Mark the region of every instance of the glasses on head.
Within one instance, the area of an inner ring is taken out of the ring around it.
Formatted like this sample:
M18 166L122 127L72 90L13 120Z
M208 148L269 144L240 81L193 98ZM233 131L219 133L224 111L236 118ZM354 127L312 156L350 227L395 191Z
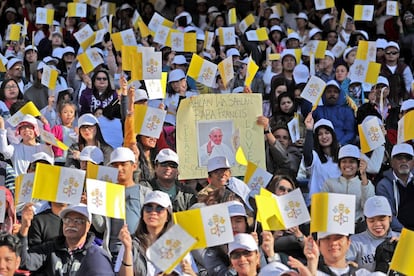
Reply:
M413 157L411 155L407 154L399 154L395 156L394 157L394 158L400 161L403 160L408 160L408 161L413 159Z
M81 225L85 224L86 220L82 218L72 218L66 217L62 219L63 223L66 224L70 224L72 223L76 225Z
M397 51L386 51L385 54L388 55L396 55L400 53Z
M13 89L19 87L16 85L7 85L3 88L8 89Z
M288 193L292 191L293 191L293 189L282 186L278 186L278 190L282 192L287 192Z
M96 80L101 81L106 81L109 80L105 77L96 77Z
M233 259L240 259L243 255L244 257L248 257L252 256L253 252L254 251L242 250L244 251L239 251L233 252L230 254L230 258Z
M154 211L158 213L159 213L166 209L165 208L159 205L144 205L143 208L144 212L149 213L154 212Z
M177 164L174 162L162 162L164 163L159 163L160 166L163 167L178 168L178 164Z

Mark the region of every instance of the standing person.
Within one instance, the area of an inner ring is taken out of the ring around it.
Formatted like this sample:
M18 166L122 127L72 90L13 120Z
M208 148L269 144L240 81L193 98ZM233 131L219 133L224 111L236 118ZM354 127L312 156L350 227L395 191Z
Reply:
M311 113L309 113L305 120L306 131L306 135L303 149L304 161L305 165L311 171L311 175L309 183L309 197L308 201L309 205L312 194L320 192L326 179L338 177L340 176L340 171L338 165L338 159L337 155L339 148L339 144L337 140L333 125L329 120L323 119L320 120L315 123Z
M405 143L393 145L391 156L391 167L388 171L384 172L384 176L378 183L376 187L376 194L386 197L391 207L392 213L391 227L393 231L400 232L404 227L413 229L412 213L413 207L412 208L413 182L413 158L414 154L413 147Z
M352 194L356 196L355 205L356 203L355 212L355 233L365 232L366 226L363 214L363 207L367 199L375 195L375 189L370 180L368 180L366 172L367 166L367 162L363 159L361 159L360 150L357 146L351 145L345 145L340 148L338 155L338 165L342 174L337 178L330 178L326 180L322 188L321 192L348 194Z
M215 127L210 130L209 134L209 138L208 142L201 146L199 150L200 160L200 165L205 166L210 158L217 156L225 156L228 160L231 166L235 165L235 154L233 150L229 146L222 142L223 137L223 133L222 129L218 127Z
M28 249L28 231L32 221L34 213L31 204L27 204L22 212L22 224L18 236L23 246L21 257L21 267L25 268L32 271L36 271L43 266L47 275L68 275L75 273L78 275L115 275L112 269L111 262L104 250L93 244L94 238L94 234L89 231L91 224L91 216L85 204L79 204L70 206L60 212L59 216L63 219L63 235L56 238L56 239Z
M162 149L157 155L155 159L155 176L150 182L150 183L154 190L160 190L168 194L172 203L174 213L175 212L188 210L191 206L197 202L196 195L189 189L183 185L178 181L178 176L179 172L178 168L179 164L179 158L177 154L170 149Z
M350 236L351 244L346 256L347 260L356 262L360 268L365 268L372 272L375 270L376 265L375 254L377 246L389 238L393 240L398 239L399 233L392 231L390 226L392 215L391 208L386 198L382 196L373 196L366 200L364 207L364 213L367 225L367 230L361 233Z

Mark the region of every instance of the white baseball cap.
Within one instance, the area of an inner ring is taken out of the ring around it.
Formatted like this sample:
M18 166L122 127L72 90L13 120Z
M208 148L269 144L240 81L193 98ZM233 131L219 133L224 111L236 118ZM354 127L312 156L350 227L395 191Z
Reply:
M54 165L54 160L53 156L52 156L45 152L37 152L32 155L32 159L31 157L30 163L34 163L40 161L45 161L49 163L50 165Z
M185 78L186 77L184 71L180 69L175 69L171 71L170 70L168 77L168 81L169 83L181 80Z
M261 268L259 273L258 276L273 276L292 275L299 275L298 272L290 268L284 264L280 262L271 262Z
M385 50L388 48L393 47L399 50L398 51L400 50L399 44L393 41L389 41L391 42L388 42L385 48Z
M281 32L279 33L284 33L283 29L278 25L275 25L271 27L270 32L277 31Z
M324 14L321 19L321 23L323 26L325 22L335 17L330 14Z
M387 199L383 196L373 196L369 198L365 201L364 208L364 214L367 218L371 218L377 216L392 216L392 213L390 205Z
M163 148L165 149L160 150L156 157L155 158L155 162L160 163L169 162L173 162L177 164L178 166L179 162L179 158L177 154L172 150L167 148Z
M227 50L226 53L226 57L233 56L240 56L240 54L239 50L238 50L234 48L231 48Z
M388 79L382 76L378 76L377 83L375 84L384 84L389 87L389 83Z
M167 193L160 191L156 190L158 191L153 191L149 193L145 196L144 203L143 205L145 205L149 203L155 203L165 208L172 208L172 204L169 196Z
M87 205L82 203L80 203L76 205L70 205L60 212L59 215L62 219L65 218L66 215L71 212L75 212L80 214L86 217L90 223L92 220L92 215L88 210Z
M397 144L393 146L391 154L391 158L399 154L407 154L413 156L414 156L413 147L410 145L406 143L400 143L402 144Z
M294 18L297 19L303 19L307 21L308 21L308 16L305 14L307 13L301 12Z
M208 172L211 172L218 169L227 168L225 169L231 168L229 162L225 156L215 156L217 157L210 158L208 161L207 168Z
M296 84L304 83L308 83L307 82L310 76L309 69L306 65L302 64L297 64L299 65L296 65L293 71L293 76Z
M315 133L316 129L322 126L328 127L332 129L333 130L334 130L334 126L333 126L332 122L326 119L321 119L317 121L314 125L314 131Z
M7 70L9 70L17 63L22 63L23 65L23 60L18 58L11 58L7 63Z
M309 37L310 39L315 35L318 33L322 33L323 31L321 29L317 28L312 28L309 32Z
M135 91L134 98L134 102L140 102L138 101L148 100L148 97L147 92L143 89L136 89Z
M229 215L231 217L238 216L242 216L247 217L246 211L244 206L241 202L237 201L228 201L227 204Z
M292 39L300 40L300 37L298 33L294 32L293 32L289 34L286 40L287 41L291 39Z
M406 111L412 109L414 109L414 99L409 99L404 101L403 101L401 106L400 108L400 112Z
M187 64L187 63L186 59L184 55L175 55L173 60L172 63L172 64L176 64L180 65Z
M234 241L228 244L228 252L229 256L234 250L241 249L249 251L256 251L258 250L258 246L252 235L244 233L240 233L234 236Z
M87 161L91 162L95 164L100 164L104 162L104 156L102 151L99 147L95 146L85 146L80 153L79 160L82 161Z
M338 233L330 232L317 232L317 238L318 240L323 239L331 235L336 235L349 236L349 233L342 233L336 232Z
M330 50L326 50L325 52L325 56L329 56L330 57L334 60L335 60L335 56Z
M131 149L124 147L119 147L115 149L111 152L110 159L109 165L110 164L117 162L125 162L129 161L135 163L135 158L136 160L134 153Z
M18 124L16 127L15 135L18 136L19 134L19 129L21 126L29 124L33 126L34 128L34 132L36 137L39 136L39 129L37 121L37 119L31 115L27 114L26 114Z
M84 114L78 118L78 126L79 128L83 126L91 126L95 125L99 123L97 119L94 115L90 113L85 113L87 114Z
M37 47L32 45L27 45L29 46L26 46L24 51L27 52L25 51L33 50L37 52L38 52L38 51Z
M348 144L343 146L339 149L338 158L339 160L346 157L350 157L358 159L360 158L360 151L358 147L354 145Z

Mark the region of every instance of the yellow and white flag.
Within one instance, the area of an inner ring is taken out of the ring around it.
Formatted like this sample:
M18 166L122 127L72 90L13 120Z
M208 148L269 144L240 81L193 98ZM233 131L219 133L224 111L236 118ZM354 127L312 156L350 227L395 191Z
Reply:
M344 29L346 28L346 24L348 20L348 19L352 19L352 17L346 13L344 9L342 9L339 23Z
M6 194L5 190L0 190L0 223L4 223L4 220L6 212L7 207Z
M21 32L22 37L26 37L28 33L27 34L28 23L29 23L27 19L25 17L24 19Z
M248 40L251 41L265 41L269 39L268 37L267 28L263 27L255 30L248 31L245 33Z
M314 0L315 6L315 10L321 10L331 8L335 6L334 0Z
M399 16L399 8L398 1L386 1L386 15L395 16Z
M205 31L205 34L204 47L207 51L211 50L215 35L214 32L211 32Z
M235 31L234 27L221 27L218 29L219 41L221 46L231 45L235 45L236 44L235 35Z
M118 169L113 167L103 166L94 164L91 162L87 162L86 177L86 178L90 179L94 179L107 182L113 183L117 183L118 171Z
M297 113L296 112L294 116L287 124L287 128L288 126L289 133L292 143L296 143L300 138L299 118L299 117Z
M147 251L146 254L148 258L158 269L167 274L170 274L173 270L193 247L197 241L179 225L175 224L169 229L150 246Z
M6 40L13 41L19 41L20 39L20 37L22 26L21 24L9 24L6 31Z
M134 59L135 55L138 51L138 47L136 46L129 46L123 45L122 48L121 53L122 51L122 58L121 56L122 62L122 70L125 71L132 71L133 63L137 61L135 60Z
M166 96L166 89L168 73L166 72L162 72L161 75L161 79L152 79L144 80L148 95L149 99L164 99Z
M331 50L331 51L335 56L336 58L340 58L347 47L347 45L343 42L340 40L338 40L338 41Z
M247 65L247 69L245 81L245 86L250 87L253 80L259 68L258 66L252 58L250 55L249 60L249 61Z
M312 195L311 222L311 226L310 233L319 232L323 232L349 234L353 234L355 229L355 195L347 194L325 193L317 193Z
M97 9L101 4L101 0L87 0L87 2L86 0L87 4Z
M89 211L94 214L110 217L112 218L125 219L125 188L123 185L111 183L103 181L92 179L86 179L87 203Z
M323 80L315 76L311 76L301 94L301 97L307 100L312 103L313 108L316 108L324 91L326 84Z
M108 2L103 2L101 6L96 10L96 19L98 20L103 17L115 14L116 10L116 3Z
M414 275L414 268L413 264L414 258L412 253L412 249L414 246L414 231L403 228L393 255L390 265L389 269L399 273L403 275Z
M112 33L111 36L112 41L116 49L119 51L122 49L122 45L136 46L138 45L136 39L133 29L128 29L123 31L115 33Z
M370 62L375 62L376 60L376 53L377 51L376 46L376 42L374 41L367 41L361 40L358 42L358 46L356 55L356 59L365 60L372 61Z
M356 59L350 68L348 77L353 80L358 81L362 83L365 83L376 84L381 67L381 63L371 62L367 61L369 60L364 60Z
M378 121L379 120L376 116L372 118L364 121L358 125L358 130L360 138L361 153L366 153L376 149L381 146L385 143L385 138Z
M398 131L397 142L398 144L414 139L414 111L410 111L404 115L398 122Z
M131 79L132 81L139 80L143 80L143 71L142 73L143 67L142 68L143 53L141 52L134 52L131 57L134 62L132 64L131 75Z
M168 43L168 39L170 34L170 28L166 26L160 25L155 32L154 41L154 42L158 43L162 45L167 45ZM171 41L171 39L169 39L170 43Z
M148 28L153 31L156 32L158 28L158 27L162 26L162 25L167 27L172 28L174 24L172 21L168 20L159 14L160 13L155 12L152 17L148 25Z
M144 80L157 79L161 79L162 69L162 53L160 52L151 52L147 51L144 53L143 51L142 60L142 70L143 78Z
M371 21L373 20L374 10L374 5L355 5L354 8L354 20L357 21Z
M158 139L162 130L163 124L165 120L166 113L167 111L159 108L155 108L145 105L141 105L137 104L135 107L134 118L135 116L135 133L143 135L150 137L154 137Z
M41 85L42 84L52 90L55 89L57 80L59 73L57 70L47 65L44 65L43 70L41 81Z
M148 37L150 35L154 36L153 32L150 31L148 27L145 23L144 21L140 20L139 20L137 24L141 34L141 37Z
M175 223L180 225L185 230L198 241L194 246L194 249L209 247L225 244L233 241L233 232L231 224L230 216L229 216L227 204L224 203L191 210L173 213Z
M83 190L85 175L85 171L83 170L50 165L41 163L37 163L36 170L34 178L33 191L32 197L38 199L55 202L73 204L79 204Z
M87 4L83 3L68 3L67 5L67 9L68 17L79 17L83 18L87 17Z
M228 21L229 19L228 23L229 25L233 25L237 23L237 21L236 8L231 8L228 12Z
M224 86L227 87L227 85L234 77L233 58L230 56L225 59L221 61L218 65L218 70L222 79Z
M196 52L196 33L189 33L173 32L169 35L171 35L171 45L172 51L181 52Z
M94 42L95 38L95 34L93 30L89 24L86 24L82 29L77 32L74 33L74 36L82 48L84 50L85 50Z
M261 188L266 188L269 183L272 179L273 175L261 168L260 168L255 164L251 162L248 162L246 170L244 177L244 182L247 184L251 191L250 194L252 196L258 194L259 194Z
M41 116L41 114L39 110L37 108L32 101L29 101L12 116L6 120L10 123L11 126L15 127L22 121L23 117L27 114L31 115L34 117Z
M97 50L93 48L88 48L85 52L78 55L78 60L85 74L87 74L94 70L97 66L104 63L104 62L102 57Z
M107 17L103 17L101 18L97 21L98 23L98 29L100 30L104 29L109 31L110 27L109 29L109 23Z
M54 9L49 9L38 7L36 9L36 24L42 24L51 25L53 24L54 14Z
M217 65L211 62L204 59L198 55L197 54L193 54L189 67L187 74L187 75L191 77L198 82L203 84L209 87L213 87L217 70Z
M244 18L239 24L239 28L242 33L245 33L249 26L251 26L255 21L254 15L250 14Z
M325 58L325 54L327 47L327 41L315 40L310 40L305 47L310 52L308 53L313 53L315 58L318 59L323 59Z
M262 224L263 230L284 230L310 221L309 213L303 196L299 188L291 192L281 196L277 196L273 194L266 193L261 188L260 194L255 196L258 212L257 218Z
M106 29L101 29L99 30L95 32L94 31L94 36L95 38L93 43L91 44L97 44L102 42L103 40L104 42L104 38L105 34L109 31Z
M54 134L43 129L39 129L40 133L40 136L43 142L50 144L61 149L65 151L69 149L69 147L61 141L54 136Z
M281 57L280 53L270 53L268 56L269 61L273 61L280 60L281 58Z
M132 23L135 29L139 27L138 24L139 21L142 20L142 19L138 11L135 8L132 19Z
M15 204L22 203L27 203L32 201L32 195L34 179L34 173L29 173L27 174L21 174L16 177L15 182Z
M0 53L0 72L6 72L6 67L8 60L7 58Z

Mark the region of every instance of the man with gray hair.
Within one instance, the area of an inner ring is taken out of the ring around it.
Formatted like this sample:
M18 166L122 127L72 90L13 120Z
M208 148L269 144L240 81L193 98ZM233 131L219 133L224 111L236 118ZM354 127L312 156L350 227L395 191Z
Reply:
M202 145L199 149L199 158L200 166L207 166L208 160L214 157L219 156L225 156L229 162L231 166L235 165L235 154L232 148L222 142L223 136L223 132L221 128L217 127L213 127L209 133L209 138L208 142Z

